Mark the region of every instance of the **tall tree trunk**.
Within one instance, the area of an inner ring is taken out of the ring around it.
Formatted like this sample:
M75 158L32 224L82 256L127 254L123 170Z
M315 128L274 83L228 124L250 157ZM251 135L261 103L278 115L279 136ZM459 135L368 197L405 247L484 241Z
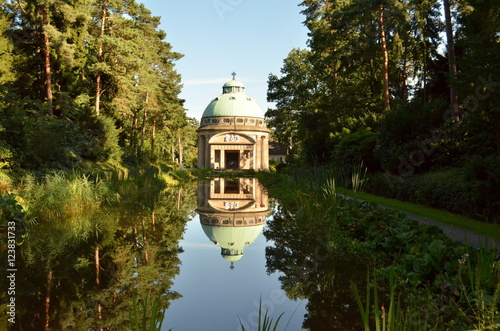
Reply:
M149 256L147 246L147 236L145 230L145 218L143 215L142 220L142 227L143 245L144 255L146 264L150 263L149 262Z
M99 117L100 111L100 97L103 93L101 85L102 72L98 72L96 78L96 86L95 109L95 115ZM105 26L107 15L106 17L107 7L107 1L105 0L102 6L101 16L100 37L103 38L105 31ZM98 46L98 63L103 63L103 45L101 39Z
M383 62L383 86L384 106L384 110L390 110L390 105L389 82L389 71L388 60L387 43L385 31L384 16L384 8L383 4L379 4L379 25L381 44L382 48Z
M181 171L183 168L183 153L182 138L180 134L180 132L178 136L178 140L179 158L179 164Z
M151 214L152 228L154 234L155 232L155 212L156 211L152 210Z
M143 118L141 132L141 139L140 150L142 151L144 147L145 138L146 132L147 116L148 108L149 96L149 92L147 92L146 95L145 104L143 108Z
M428 88L427 83L428 63L427 46L427 42L425 42L424 45L424 66L422 75L423 85L423 101L424 103L428 102Z
M401 95L402 99L406 101L408 98L408 83L407 85L408 75L407 68L406 51L405 53L405 58L404 58L402 70L401 75Z
M151 142L151 157L153 158L155 154L155 141L156 123L156 119L153 119L152 127Z
M99 246L97 245L95 249L95 266L96 277L95 279L96 287L99 291L100 285L100 259ZM98 316L98 320L101 320L102 318L102 308L101 303L98 303L97 310Z
M49 330L50 315L50 311L51 291L51 283L53 274L52 270L47 271L46 283L46 287L45 308L45 321L44 330L47 331Z
M457 82L457 72L455 54L451 16L450 8L450 4L449 0L443 0L443 5L445 17L446 32L447 40L447 46L448 58L450 81L449 79L450 89L450 106L455 120L458 121L459 117L458 97L456 84Z
M45 26L49 25L47 7L44 5L41 6L42 17L42 21L44 32L43 30L44 42L44 60L45 80L46 90L48 105L48 109L49 115L53 115L53 100L51 72L50 49L50 41L48 35L46 30L45 32Z
M95 269L96 275L95 279L96 285L98 288L100 284L100 259L99 248L100 247L96 246L95 251Z
M180 210L181 206L182 196L182 188L179 188L178 190L177 205L177 210Z
M134 149L134 153L137 157L138 154L137 143L137 135L138 121L137 114L134 112L132 120L131 137L130 146Z

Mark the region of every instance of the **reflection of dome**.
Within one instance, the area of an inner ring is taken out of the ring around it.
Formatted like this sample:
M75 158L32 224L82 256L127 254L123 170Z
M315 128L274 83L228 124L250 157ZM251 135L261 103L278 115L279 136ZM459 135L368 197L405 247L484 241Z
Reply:
M211 117L239 116L246 117L253 117L264 118L264 114L263 112L255 100L247 96L244 91L245 89L244 85L240 82L233 79L223 85L223 94L212 100L203 113L202 118Z
M222 249L221 255L229 262L234 262L240 259L243 255L244 248L255 241L263 229L264 224L252 226L213 226L201 224L204 232L210 240Z

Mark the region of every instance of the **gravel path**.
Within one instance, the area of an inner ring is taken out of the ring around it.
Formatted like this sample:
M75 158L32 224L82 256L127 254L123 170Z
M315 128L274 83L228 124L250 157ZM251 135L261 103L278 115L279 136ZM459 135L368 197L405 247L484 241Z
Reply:
M500 241L492 238L487 238L483 235L470 231L450 225L449 225L425 218L408 213L405 213L409 218L417 221L420 223L425 224L434 225L440 228L443 232L446 235L453 240L468 244L470 246L475 248L484 247L486 242L489 249L495 248L500 249ZM354 198L354 197L343 195L345 194L337 194L346 199L352 199L358 201L363 202L364 200ZM377 205L382 209L398 210L393 208L385 207L387 206Z

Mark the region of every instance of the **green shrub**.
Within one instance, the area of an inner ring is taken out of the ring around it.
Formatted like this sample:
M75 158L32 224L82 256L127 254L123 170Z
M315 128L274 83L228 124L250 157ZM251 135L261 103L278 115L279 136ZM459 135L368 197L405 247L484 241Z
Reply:
M461 180L465 182L467 187L472 193L476 209L481 210L484 215L494 217L500 215L500 202L498 198L500 195L500 157L495 155L485 157L476 155L469 158L466 162L464 167L461 171Z
M103 153L103 157L109 162L116 164L121 163L122 159L122 150L119 144L119 135L121 131L116 126L114 120L108 117L101 117L99 120L102 126L102 135L100 141L100 145L102 149Z
M46 116L38 116L27 120L21 148L24 152L21 159L23 167L39 169L55 168L60 169L69 169L79 166L82 161L103 162L109 162L116 165L121 163L122 152L119 143L119 131L116 127L113 119L105 117L97 118L89 118L80 124L70 120Z
M74 166L80 161L82 152L85 148L87 141L76 124L69 120L56 118L48 116L39 116L28 120L25 129L24 144L23 149L25 152L22 159L23 165L29 168L69 168Z
M363 163L370 172L376 172L381 169L379 161L375 157L373 152L375 148L378 136L378 134L370 131L361 131L343 136L335 147L334 156L334 164L340 165L341 164L350 164L348 165Z
M423 143L430 151L424 151L424 161L412 170L417 173L427 170L439 160L443 165L449 165L451 159L455 160L455 157L448 152L446 145L441 142L443 134L436 134L436 130L442 128L443 124L443 114L446 103L439 99L437 99L424 105L423 106L419 100L396 107L386 114L381 122L377 145L374 151L375 155L381 164L382 168L396 173L401 163L401 158L409 158L413 152L421 149Z
M0 169L4 168L8 168L11 167L13 160L14 154L11 147L5 141L1 140L0 140Z

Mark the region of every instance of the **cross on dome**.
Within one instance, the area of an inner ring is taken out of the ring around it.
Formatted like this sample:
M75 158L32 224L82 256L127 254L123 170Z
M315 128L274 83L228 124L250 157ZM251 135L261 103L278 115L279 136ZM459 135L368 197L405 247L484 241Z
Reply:
M233 71L231 75L233 76L233 80L235 80L236 73Z

